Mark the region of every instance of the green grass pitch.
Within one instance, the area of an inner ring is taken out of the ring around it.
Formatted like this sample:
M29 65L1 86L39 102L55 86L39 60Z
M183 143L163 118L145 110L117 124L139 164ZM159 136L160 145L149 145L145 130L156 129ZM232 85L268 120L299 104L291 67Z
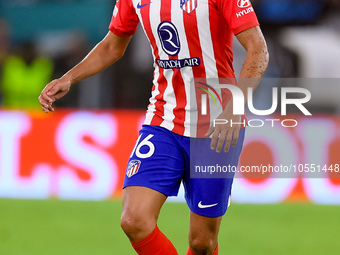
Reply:
M120 227L121 200L98 202L64 201L52 200L37 201L27 200L14 200L0 199L0 255L7 255L94 255L106 255L113 254L126 255L135 254ZM332 255L340 254L340 206L319 206L308 204L250 205L244 205L232 204L223 220L219 239L221 255L265 255L269 254L274 255ZM159 224L160 229L172 240L180 255L186 253L189 212L185 204L171 203L166 203L160 215Z

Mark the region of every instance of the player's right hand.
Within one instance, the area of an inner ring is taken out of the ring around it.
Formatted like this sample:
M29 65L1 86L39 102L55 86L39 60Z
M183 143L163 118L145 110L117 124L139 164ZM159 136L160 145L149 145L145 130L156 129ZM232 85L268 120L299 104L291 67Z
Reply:
M225 124L218 124L215 126L211 126L205 136L209 138L212 134L211 141L211 149L219 153L223 150L223 143L224 145L224 152L228 152L231 146L236 146L239 138L239 134L241 127L240 122L241 124L241 115L234 115L233 112L231 103L229 103L226 108L217 118L218 119L225 120L229 121ZM234 122L236 124L230 124Z
M52 106L52 104L57 100L64 96L70 89L71 83L63 80L62 78L59 79L53 80L52 82L48 83L42 91L38 99L41 105L42 110L46 113L55 111L54 110Z

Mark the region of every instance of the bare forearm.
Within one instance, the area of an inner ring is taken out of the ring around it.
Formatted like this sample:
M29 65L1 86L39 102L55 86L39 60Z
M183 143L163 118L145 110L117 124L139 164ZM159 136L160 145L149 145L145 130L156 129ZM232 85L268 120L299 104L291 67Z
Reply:
M240 76L238 83L238 87L242 90L243 93L246 97L248 88L252 88L253 92L257 87L261 79L265 72L268 65L268 54L266 48L261 50L261 52L248 53L241 71ZM247 97L244 98L247 99Z
M240 73L240 79L249 78L260 80L264 74L267 68L269 59L267 49L264 44L261 48L259 48L247 53L243 66Z
M240 73L240 77L238 83L239 88L242 90L245 96L247 95L247 89L250 88L254 91L258 85L266 70L268 65L269 60L269 56L266 43L259 28L256 29L258 33L254 34L248 34L246 37L249 43L244 46L247 51L247 55ZM247 99L247 97L244 98Z
M39 97L39 101L41 105L43 110L47 113L54 110L52 103L64 96L70 89L71 85L76 83L97 73L103 70L107 67L112 64L120 58L124 53L129 41L132 36L125 37L121 37L116 35L111 32L108 32L104 39L98 44L93 49L81 62L69 71L63 76L59 79L54 80L47 84L41 93Z
M61 79L64 79L72 85L76 83L102 71L123 56L127 42L125 45L125 41L127 41L131 38L121 38L125 47L121 47L121 42L117 42L112 40L112 35L108 34L101 42L97 44L85 58L78 64L64 75Z

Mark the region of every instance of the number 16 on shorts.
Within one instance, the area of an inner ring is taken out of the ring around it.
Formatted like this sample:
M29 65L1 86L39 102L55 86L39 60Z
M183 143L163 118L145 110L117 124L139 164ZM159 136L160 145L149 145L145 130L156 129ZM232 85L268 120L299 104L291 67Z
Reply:
M141 134L138 138L130 156L130 158L132 158L134 154L139 158L144 159L151 157L154 153L155 151L155 147L153 143L149 140L155 135L151 134L150 134L145 138L141 141L140 141L143 134Z

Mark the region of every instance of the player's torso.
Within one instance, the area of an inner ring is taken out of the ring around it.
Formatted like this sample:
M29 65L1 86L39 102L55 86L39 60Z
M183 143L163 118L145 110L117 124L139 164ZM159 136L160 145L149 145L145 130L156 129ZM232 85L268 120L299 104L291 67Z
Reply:
M172 75L174 69L179 69L185 83L192 77L198 77L202 78L209 77L233 76L231 47L232 41L232 34L222 14L216 5L215 0L132 0L134 6L137 14L151 45L155 60L155 67L164 70L160 71L166 76Z
M200 78L234 77L232 65L232 34L224 17L216 5L214 0L132 0L134 6L139 19L150 42L155 61L154 85L145 123L164 127L178 134L190 135L190 128L193 124L193 116L197 114L196 96L193 92L193 79Z

